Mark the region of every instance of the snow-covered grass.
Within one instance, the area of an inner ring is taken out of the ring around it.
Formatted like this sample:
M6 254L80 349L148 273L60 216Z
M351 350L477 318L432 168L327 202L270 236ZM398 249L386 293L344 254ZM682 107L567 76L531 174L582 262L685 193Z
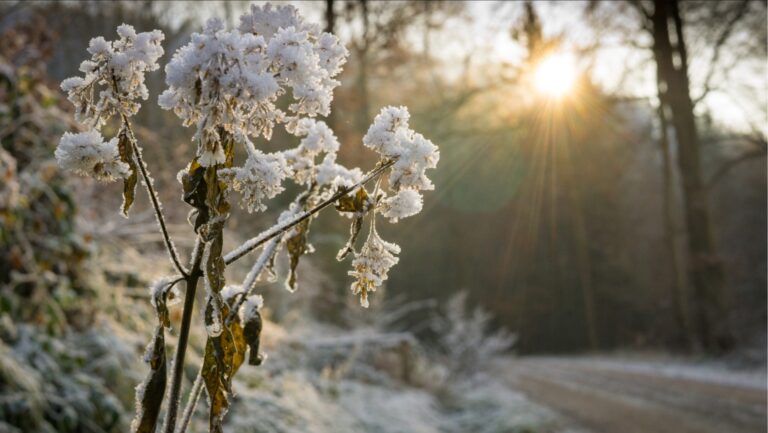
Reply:
M747 367L738 365L726 359L696 358L689 358L658 354L624 354L620 355L590 356L579 357L571 362L581 363L607 370L658 375L671 378L687 379L726 385L731 385L756 389L766 389L766 384L768 377L765 364Z

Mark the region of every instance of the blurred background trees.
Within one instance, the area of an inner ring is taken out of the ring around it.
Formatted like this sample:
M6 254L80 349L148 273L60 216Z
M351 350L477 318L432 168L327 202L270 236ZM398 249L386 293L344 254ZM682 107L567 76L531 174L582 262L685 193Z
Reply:
M766 162L765 3L756 1L708 2L629 1L623 2L386 2L355 0L297 3L303 12L338 33L352 52L329 121L344 145L340 155L344 162L363 166L373 158L358 145L378 106L395 103L411 106L414 127L441 147L441 164L435 174L437 191L429 196L424 212L385 236L402 245L404 252L384 298L446 301L455 293L466 289L469 303L493 312L494 324L517 332L516 350L524 353L657 348L714 352L749 347L765 348L766 292ZM39 61L54 95L57 81L75 73L83 46L95 35L112 34L116 25L129 21L139 32L161 27L166 34L165 53L172 53L209 14L233 20L248 3L205 2L193 8L177 2L111 2L3 4L0 32L37 17L44 19L57 47ZM328 277L304 283L310 300L293 301L323 320L349 322L347 269L330 254L344 244L342 222L321 216L318 223L341 235L312 239L320 251L303 265ZM181 170L191 135L154 104L146 103L137 119L157 181L167 203L177 199L176 171ZM105 186L88 184L74 193L84 196L78 219L83 236L99 236L112 227L114 204L103 203ZM110 233L146 252L161 245L135 235L152 227L151 215L131 221L131 236ZM233 231L248 237L277 215L234 216ZM16 143L3 134L3 149L16 159L17 173L25 168ZM149 93L156 96L165 85L163 72L148 76ZM4 89L2 119L12 119L12 93ZM168 206L171 221L185 225L186 210ZM414 326L423 322L423 311L415 310L405 319ZM287 147L289 137L278 134L270 147ZM425 340L434 337L428 327L419 327ZM1 252L12 251L7 236Z

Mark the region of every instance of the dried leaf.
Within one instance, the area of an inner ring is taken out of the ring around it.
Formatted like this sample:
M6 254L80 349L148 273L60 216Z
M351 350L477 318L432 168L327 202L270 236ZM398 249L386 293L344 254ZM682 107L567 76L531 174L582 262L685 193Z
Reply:
M124 181L123 202L121 211L124 216L128 217L128 212L135 200L135 192L138 179L138 167L134 155L134 148L127 132L124 128L119 134L118 148L120 159L129 166L130 174Z
M248 319L243 326L243 334L246 342L250 350L249 365L261 365L264 359L261 353L259 353L260 337L262 329L262 319L259 312L255 311Z
M311 251L311 247L308 242L309 229L311 220L311 218L308 218L295 226L294 231L295 234L286 240L286 246L290 259L289 273L287 283L289 290L294 291L296 290L297 278L296 270L301 256Z
M355 217L350 227L350 236L347 242L343 248L337 253L337 260L340 261L344 259L350 252L354 251L354 245L361 231L363 223L363 214Z
M182 197L184 201L196 209L197 213L194 224L194 228L196 232L203 224L207 223L210 218L210 214L206 204L207 190L207 185L205 179L206 169L198 164L196 157L188 166L185 172L181 176L181 180L183 193Z
M150 371L145 379L136 389L136 415L131 425L131 431L135 433L154 433L166 387L166 367L164 333L164 326L161 324L156 327L154 337L147 349L144 360L150 365Z
M337 202L335 208L340 212L347 212L364 213L371 207L368 198L368 194L365 188L359 187L354 196L347 194L341 197Z
M229 328L225 328L219 336L208 338L206 345L202 370L202 374L209 398L209 428L211 433L221 433L223 419L228 409L232 378L244 361L245 353L247 347L242 328L238 322L234 321ZM227 311L227 307L222 307Z

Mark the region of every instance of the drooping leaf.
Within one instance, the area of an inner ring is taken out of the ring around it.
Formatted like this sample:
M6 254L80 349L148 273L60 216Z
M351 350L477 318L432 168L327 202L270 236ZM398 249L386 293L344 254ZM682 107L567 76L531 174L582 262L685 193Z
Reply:
M256 311L248 317L243 326L243 334L246 342L250 350L249 365L261 365L264 359L262 355L259 351L260 341L260 336L262 329L262 320L260 312Z
M228 409L232 378L244 361L245 353L247 347L242 328L238 322L234 321L228 327L224 328L222 333L216 337L208 337L205 350L202 373L207 392L209 396L209 428L211 433L222 433L222 423ZM229 307L223 307L226 311Z
M289 273L287 281L287 287L292 291L296 291L297 279L297 275L296 270L301 256L311 251L311 246L308 242L308 238L311 218L307 218L293 228L294 234L286 240L286 248L289 255L290 261Z
M123 202L121 210L122 214L127 218L128 212L135 200L135 192L138 179L138 167L135 159L134 150L131 140L127 131L123 129L119 132L118 148L120 159L129 166L130 174L124 181L123 190Z
M205 180L206 169L198 164L196 157L188 166L186 170L180 177L183 192L182 199L187 203L195 208L197 213L194 225L195 232L210 219L208 208L206 204L207 190L207 186Z
M354 251L354 245L362 227L364 214L370 210L373 204L365 188L360 187L353 196L348 194L341 197L336 204L336 209L340 212L354 213L354 219L350 227L350 236L344 247L337 253L337 260L342 261L350 252Z
M361 231L363 223L363 215L356 215L350 227L350 236L344 247L337 253L337 260L340 261L344 259L350 252L354 251L354 245Z
M351 212L358 213L367 211L370 206L367 190L363 187L357 189L354 195L347 194L339 198L335 206L338 212Z
M166 387L166 367L164 333L164 326L160 323L156 328L153 338L148 347L144 358L151 368L145 380L136 388L136 415L131 424L131 432L136 433L154 433Z

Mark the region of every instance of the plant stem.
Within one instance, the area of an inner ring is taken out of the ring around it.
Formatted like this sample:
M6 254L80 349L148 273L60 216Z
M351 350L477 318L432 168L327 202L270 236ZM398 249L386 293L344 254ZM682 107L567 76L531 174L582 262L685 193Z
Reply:
M133 152L145 185L163 236L164 242L173 263L182 276L188 277L188 272L181 264L174 246L170 238L159 200L155 191L145 163L142 157L141 150L127 118L123 115L123 124L130 137L131 144L133 148Z
M183 412L181 422L178 429L177 428L176 433L185 433L189 425L189 423L194 412L203 388L202 370L202 366L196 378L187 403Z
M361 186L380 175L382 172L394 164L395 160L389 160L370 172L361 180L349 188L343 188L329 198L320 203L311 209L301 213L289 220L276 225L253 238L250 239L239 247L224 256L225 262L227 266L271 239L281 234L332 204L351 191Z
M229 265L270 240L280 235L323 209L338 200L338 199L380 175L388 168L394 164L395 160L390 160L370 172L360 181L348 188L342 189L329 198L309 210L299 214L292 219L276 225L269 229L250 239L237 248L224 255L225 264ZM181 276L172 281L174 283L179 282L187 278Z
M181 423L176 433L185 433L189 422L200 396L203 382L202 377L202 366L196 378L187 404L184 410ZM250 274L256 275L251 277L254 283L271 258L276 252L276 248L279 242L279 238L276 238L267 245L255 264ZM236 304L230 311L225 323L229 324L234 317L247 296L253 291L255 284L251 284L250 287L245 287L246 292L241 297Z
M178 340L172 368L171 386L168 396L168 408L163 431L166 433L173 433L175 426L179 403L185 355L189 335L191 320L195 297L195 293L198 281L202 274L200 267L204 249L204 244L201 238L198 237L193 251L191 269L189 275L185 278L187 286Z

